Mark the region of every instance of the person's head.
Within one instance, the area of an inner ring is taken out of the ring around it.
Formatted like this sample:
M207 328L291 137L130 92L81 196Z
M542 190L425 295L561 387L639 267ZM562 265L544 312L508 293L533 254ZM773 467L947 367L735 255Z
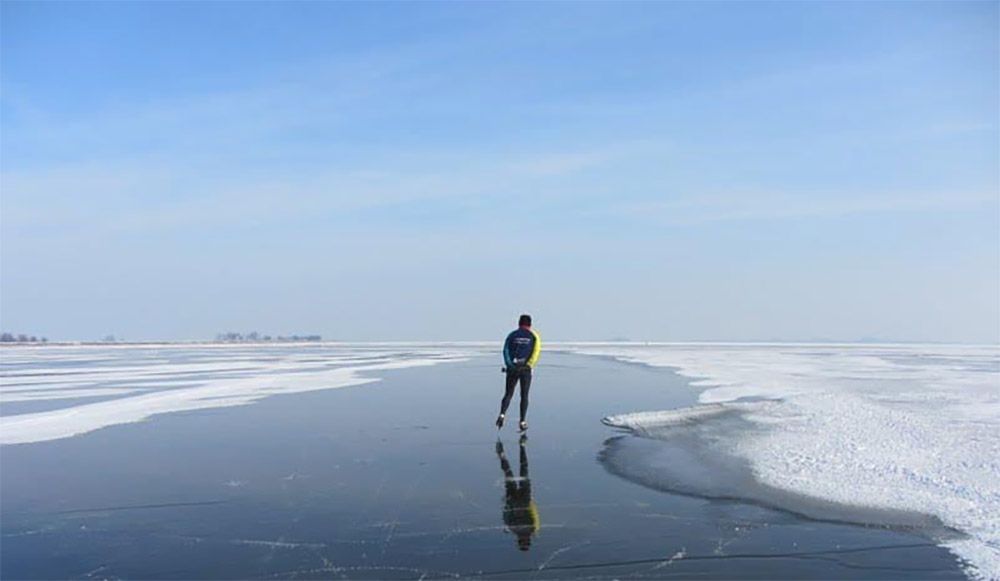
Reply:
M518 325L521 327L531 327L532 323L532 319L530 315L526 314L521 314L519 320Z

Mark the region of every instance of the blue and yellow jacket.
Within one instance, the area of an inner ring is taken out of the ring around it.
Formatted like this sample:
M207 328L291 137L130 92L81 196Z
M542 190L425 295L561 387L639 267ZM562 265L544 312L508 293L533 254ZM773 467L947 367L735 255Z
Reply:
M541 339L537 332L529 327L520 327L508 335L504 344L503 354L505 365L509 368L513 368L526 365L533 368L539 359L541 348Z

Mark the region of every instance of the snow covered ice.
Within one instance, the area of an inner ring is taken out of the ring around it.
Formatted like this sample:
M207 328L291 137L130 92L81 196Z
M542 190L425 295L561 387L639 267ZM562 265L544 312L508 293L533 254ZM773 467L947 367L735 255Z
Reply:
M156 414L248 404L267 396L361 385L379 380L376 372L463 360L476 351L475 346L385 344L364 346L332 345L297 347L270 347L231 345L83 346L74 347L52 346L4 350L0 389L0 406L24 402L53 401L65 403L50 410L0 416L0 444L30 443L74 436L112 425L142 421Z
M897 345L650 345L576 344L570 350L583 354L610 356L626 361L673 368L705 389L697 407L661 412L647 411L609 416L605 422L647 437L665 437L681 426L709 422L726 413L737 414L750 425L747 429L714 432L716 450L747 461L756 479L764 486L823 501L887 510L917 512L936 516L946 526L964 534L939 540L962 560L971 576L1000 579L1000 349L994 346Z

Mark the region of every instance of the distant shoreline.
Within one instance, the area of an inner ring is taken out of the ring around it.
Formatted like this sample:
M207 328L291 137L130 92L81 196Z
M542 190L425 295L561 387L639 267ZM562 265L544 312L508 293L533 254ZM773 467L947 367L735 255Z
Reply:
M294 341L242 341L184 340L117 341L113 342L97 341L51 341L45 342L0 342L0 348L15 347L48 347L85 346L92 347L173 346L257 346L280 345L410 345L414 346L435 345L489 346L497 344L497 340L476 340L462 341L440 340L385 340L356 341L348 340ZM1000 343L958 343L954 342L906 341L866 342L858 341L661 341L571 341L549 341L545 343L546 348L556 350L581 346L625 346L629 347L698 346L775 346L798 347L826 346L867 347L877 346L888 347L950 346L961 347L991 347L1000 349Z

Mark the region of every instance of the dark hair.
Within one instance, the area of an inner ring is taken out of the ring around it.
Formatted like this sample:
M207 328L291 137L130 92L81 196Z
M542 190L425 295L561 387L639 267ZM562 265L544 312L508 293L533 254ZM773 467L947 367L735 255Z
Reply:
M521 314L519 320L519 326L532 326L532 319L530 315L526 314Z

